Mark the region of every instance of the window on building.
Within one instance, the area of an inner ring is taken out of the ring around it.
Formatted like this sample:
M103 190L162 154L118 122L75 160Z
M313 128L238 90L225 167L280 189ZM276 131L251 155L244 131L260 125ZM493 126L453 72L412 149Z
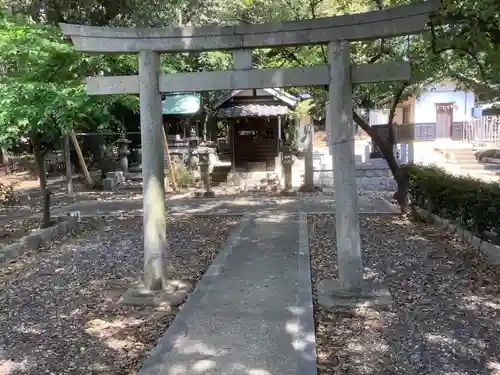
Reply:
M411 111L411 107L409 106L404 106L402 109L402 123L407 124L411 122L411 115L410 117Z

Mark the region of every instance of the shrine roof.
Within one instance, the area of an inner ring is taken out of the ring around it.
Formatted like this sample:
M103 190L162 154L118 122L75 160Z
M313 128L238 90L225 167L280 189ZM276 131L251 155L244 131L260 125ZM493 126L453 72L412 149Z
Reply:
M283 115L287 115L290 111L288 106L284 105L255 104L246 104L244 105L237 105L229 107L219 109L218 113L218 117L228 118L249 117L273 117Z

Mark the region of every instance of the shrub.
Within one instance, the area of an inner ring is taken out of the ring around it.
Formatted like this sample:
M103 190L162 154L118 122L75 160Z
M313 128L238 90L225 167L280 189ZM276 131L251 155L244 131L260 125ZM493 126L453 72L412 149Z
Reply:
M468 177L453 175L439 168L426 166L405 165L409 180L409 196L413 203L441 217L455 221L464 227L483 237L488 232L500 233L500 184L495 182L488 182Z
M19 203L19 199L15 193L15 187L19 184L16 182L11 182L9 183L0 183L0 204L4 206L10 206Z
M188 187L193 185L195 179L192 173L187 169L185 165L177 163L171 163L174 170L177 185L180 187ZM169 184L172 185L172 175L170 170L166 170L166 174L168 178Z

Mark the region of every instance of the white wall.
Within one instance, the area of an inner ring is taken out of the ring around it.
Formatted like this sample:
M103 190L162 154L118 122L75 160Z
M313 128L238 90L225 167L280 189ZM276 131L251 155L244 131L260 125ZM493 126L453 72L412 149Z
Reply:
M379 109L370 109L369 112L369 125L375 125L386 124L388 121L389 112L385 110Z
M412 111L413 119L413 123L434 123L436 120L436 111L435 104L440 103L455 103L453 117L453 121L463 121L472 116L472 110L475 105L475 97L473 92L455 91L456 85L451 82L443 82L426 86L419 96L416 98L414 111ZM387 123L388 119L388 112L380 109L373 109L369 111L369 125L375 125Z
M426 86L422 93L416 98L414 123L434 123L436 120L436 111L435 104L440 103L455 103L453 114L453 121L463 121L472 116L472 109L475 105L475 97L473 93L469 91L455 91L456 85L450 81Z

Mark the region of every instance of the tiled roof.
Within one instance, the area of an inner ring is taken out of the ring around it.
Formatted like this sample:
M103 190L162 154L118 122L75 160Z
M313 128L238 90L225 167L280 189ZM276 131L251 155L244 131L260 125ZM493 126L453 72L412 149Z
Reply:
M285 115L289 113L289 108L285 105L273 105L251 104L246 105L238 105L230 107L225 108L221 108L218 112L218 117L234 118L235 117L269 117L281 115Z
M189 94L191 93L185 93L181 94L172 94L166 96L162 103L163 109L163 114L166 115L182 114L185 115L190 114L194 114L198 112L200 108L201 99L201 95L198 93Z

